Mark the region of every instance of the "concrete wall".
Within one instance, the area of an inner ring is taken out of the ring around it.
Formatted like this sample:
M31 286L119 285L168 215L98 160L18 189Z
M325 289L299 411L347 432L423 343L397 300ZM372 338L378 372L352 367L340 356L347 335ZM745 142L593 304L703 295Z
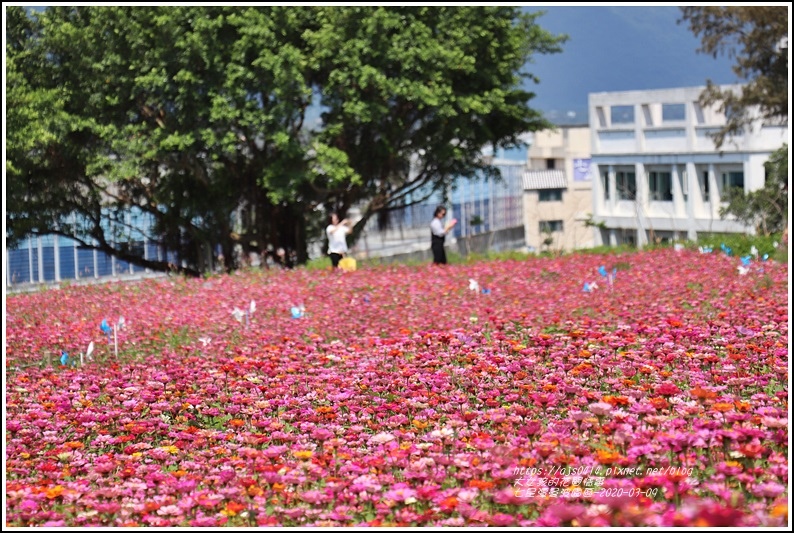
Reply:
M465 257L470 254L482 254L488 252L496 252L523 248L525 243L524 226L519 226L458 239L455 243L448 243L445 248L448 254L457 253ZM361 259L361 261L371 261L375 263L386 264L402 263L410 261L427 262L432 262L432 253L430 249L429 238L426 249L412 251L367 259Z
M525 245L525 230L524 226L516 226L518 227L509 228L457 239L458 253L465 256L471 253L485 253L490 251L497 252L507 250L520 248Z

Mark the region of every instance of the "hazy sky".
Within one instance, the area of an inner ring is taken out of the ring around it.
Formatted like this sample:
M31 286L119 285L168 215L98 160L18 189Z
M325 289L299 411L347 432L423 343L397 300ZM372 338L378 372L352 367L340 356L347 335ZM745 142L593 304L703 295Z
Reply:
M529 102L531 107L544 111L552 121L586 123L588 93L701 86L709 79L719 84L740 82L731 69L733 62L723 56L716 58L696 51L700 43L685 23L676 24L681 14L679 7L658 5L646 7L586 6L534 6L524 8L531 12L542 10L547 12L535 20L540 26L555 35L566 33L570 38L563 46L563 53L537 56L527 69L541 79L539 83L526 86L538 96ZM574 117L567 116L573 111Z

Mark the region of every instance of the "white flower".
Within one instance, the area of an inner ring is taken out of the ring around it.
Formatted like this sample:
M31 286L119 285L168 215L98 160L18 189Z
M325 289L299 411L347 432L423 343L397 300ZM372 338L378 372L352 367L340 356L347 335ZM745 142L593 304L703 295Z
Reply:
M395 437L389 433L383 432L375 435L370 438L370 443L383 444L395 440Z

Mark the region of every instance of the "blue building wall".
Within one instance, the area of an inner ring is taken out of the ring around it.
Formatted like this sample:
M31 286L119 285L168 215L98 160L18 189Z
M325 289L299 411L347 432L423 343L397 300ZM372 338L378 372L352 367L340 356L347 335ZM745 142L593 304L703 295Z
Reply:
M145 268L118 260L104 253L89 249L78 247L77 243L66 238L49 235L25 240L17 249L6 249L7 273L7 286L35 283L49 283L64 280L74 280L90 278L97 278L114 275L134 274L146 272ZM155 243L147 243L147 257L157 259L159 251Z

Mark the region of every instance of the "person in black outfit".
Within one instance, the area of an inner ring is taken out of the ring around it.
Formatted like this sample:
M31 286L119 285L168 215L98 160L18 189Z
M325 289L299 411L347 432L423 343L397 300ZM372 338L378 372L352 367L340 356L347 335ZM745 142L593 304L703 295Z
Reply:
M445 225L441 222L447 212L446 208L442 206L438 206L434 212L434 217L430 224L431 232L431 248L433 255L433 264L447 264L447 260L444 245L446 234L457 224L457 219L452 219Z

